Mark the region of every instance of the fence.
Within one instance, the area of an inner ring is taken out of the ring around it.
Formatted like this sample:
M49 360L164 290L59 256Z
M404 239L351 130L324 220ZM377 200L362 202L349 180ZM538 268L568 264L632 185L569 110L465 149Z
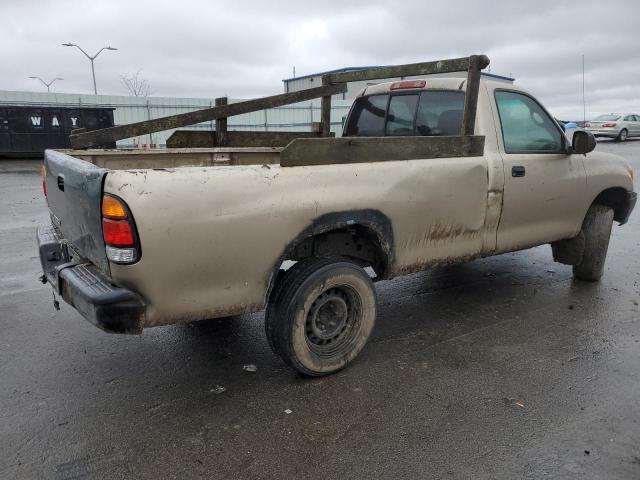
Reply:
M159 97L139 97L100 95L82 95L40 92L24 92L0 91L0 108L12 106L62 107L114 107L114 125L122 125L207 108L215 105L214 99ZM231 117L228 121L228 130L258 131L310 131L312 123L320 121L320 99ZM339 137L342 133L342 120L347 114L351 105L350 100L336 100L332 102L331 117L331 129ZM166 140L174 130L149 134L137 139L128 139L116 142L119 147L129 148L137 144L155 144L165 146ZM215 122L207 122L187 127L187 129L195 129L210 130L215 129ZM241 101L229 99L229 103Z

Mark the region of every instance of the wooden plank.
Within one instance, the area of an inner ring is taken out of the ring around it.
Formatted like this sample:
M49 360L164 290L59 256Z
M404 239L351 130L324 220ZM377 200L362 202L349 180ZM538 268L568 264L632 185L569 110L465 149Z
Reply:
M186 126L219 119L299 102L330 95L346 92L346 84L337 84L335 85L328 85L256 99L180 114L124 125L70 135L71 144L73 148L83 148L94 147L98 148L105 143Z
M217 144L216 146L222 147L227 146L228 142L227 129L227 118L220 118L216 120L215 128L216 132L215 139ZM215 99L215 106L227 105L228 101L227 97L221 97Z
M482 156L484 152L484 136L451 136L415 137L345 137L329 139L296 139L282 151L280 159L281 166L286 167L317 165L361 163L421 159L459 157Z
M469 65L466 84L466 88L464 108L461 135L473 135L474 133L477 107L479 91L480 77L484 62L482 56L474 56L469 57Z
M321 138L321 131L309 132L291 132L275 131L269 132L247 131L229 131L227 138L227 147L233 148L242 147L284 147L297 138ZM216 146L215 132L196 130L177 130L167 139L167 148L211 148Z
M400 77L446 73L468 70L470 57L464 57L460 58L419 63L375 68L329 74L322 76L331 84L346 82L351 82ZM479 62L480 68L485 68L489 63L489 59L484 55L479 55Z
M331 119L331 96L323 96L321 100L321 132L323 137L330 137ZM323 77L322 82L324 86L329 84L326 78Z

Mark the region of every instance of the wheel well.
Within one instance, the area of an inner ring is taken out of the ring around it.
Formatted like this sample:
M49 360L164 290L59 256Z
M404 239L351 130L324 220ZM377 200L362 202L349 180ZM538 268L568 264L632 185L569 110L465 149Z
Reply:
M286 260L300 261L312 256L342 256L350 259L360 266L373 268L377 277L384 277L388 270L389 264L388 251L383 248L378 234L367 226L355 224L318 233L303 239L290 248Z
M378 279L389 278L393 275L395 261L394 238L392 225L389 219L383 212L373 209L341 211L323 214L316 218L288 244L276 262L268 279L265 302L268 302L275 285L280 282L288 267L287 263L299 261L314 256L340 256L348 258L362 267L371 267Z
M613 187L603 191L594 199L593 204L608 206L614 210L614 220L620 222L624 213L627 191L621 187Z

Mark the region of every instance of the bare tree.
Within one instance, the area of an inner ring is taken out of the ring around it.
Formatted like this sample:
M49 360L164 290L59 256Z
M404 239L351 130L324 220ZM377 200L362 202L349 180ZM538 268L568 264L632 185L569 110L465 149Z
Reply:
M141 70L139 70L134 74L129 74L120 76L122 82L126 89L130 94L134 96L138 96L147 97L152 93L150 85L147 80L140 77Z

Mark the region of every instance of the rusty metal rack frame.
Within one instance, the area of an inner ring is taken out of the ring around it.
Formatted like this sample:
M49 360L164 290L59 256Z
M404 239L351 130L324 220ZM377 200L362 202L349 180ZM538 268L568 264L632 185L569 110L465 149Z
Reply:
M215 120L217 130L222 137L226 137L226 119L231 116L244 114L313 99L321 97L321 136L330 138L331 95L347 92L347 82L467 71L467 80L461 136L472 136L474 131L481 70L489 65L489 58L484 55L473 55L468 57L403 65L372 68L322 75L322 86L303 90L229 104L223 99L217 99L215 107L124 125L89 131L73 131L70 136L71 148L99 148L103 145L124 139ZM464 150L468 154L477 154L477 147L470 151ZM325 141L328 139L299 139L311 141ZM475 141L467 142L463 145L478 145ZM352 161L358 160L352 156Z

